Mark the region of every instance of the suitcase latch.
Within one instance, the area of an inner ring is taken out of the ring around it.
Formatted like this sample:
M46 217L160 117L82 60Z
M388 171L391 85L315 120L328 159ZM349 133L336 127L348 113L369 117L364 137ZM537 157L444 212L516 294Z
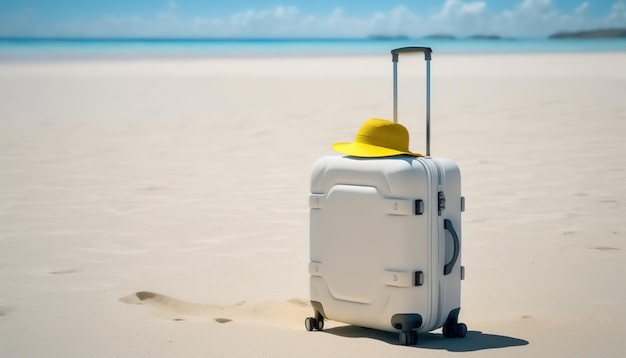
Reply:
M424 275L422 271L417 271L415 272L414 273L414 286L422 286L424 283Z
M443 191L439 191L441 192L438 192L438 215L441 216L442 212L445 208L445 200L446 202L445 196Z
M414 214L417 215L422 215L424 212L424 204L423 200L419 199L418 199L414 201Z

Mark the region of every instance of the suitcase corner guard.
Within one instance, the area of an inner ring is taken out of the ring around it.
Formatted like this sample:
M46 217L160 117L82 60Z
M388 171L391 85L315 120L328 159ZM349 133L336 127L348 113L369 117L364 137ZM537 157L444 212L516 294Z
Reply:
M322 209L324 201L325 201L325 194L315 194L313 193L309 195L309 208L312 209Z
M424 205L422 200L403 199L397 198L391 199L387 199L386 198L384 206L386 215L408 216L415 215L419 215L423 214L424 210Z
M311 276L322 276L322 263L320 262L314 261L309 263L308 271Z
M409 331L414 329L418 329L422 324L422 316L419 314L414 313L410 314L394 314L391 319L391 323L394 328L403 331Z
M395 287L412 287L419 286L423 285L424 281L424 275L422 271L415 271L411 272L403 271L397 271L385 270L385 277L384 281L385 285Z

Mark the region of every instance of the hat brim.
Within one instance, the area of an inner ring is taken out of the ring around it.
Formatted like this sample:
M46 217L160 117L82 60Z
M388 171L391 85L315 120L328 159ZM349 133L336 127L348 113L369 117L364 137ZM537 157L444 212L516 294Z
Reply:
M340 142L332 145L332 149L340 153L352 156L373 158L378 157L384 157L400 155L408 155L418 157L424 156L421 154L407 151L405 152L383 147L362 143L355 142L351 143L344 143Z

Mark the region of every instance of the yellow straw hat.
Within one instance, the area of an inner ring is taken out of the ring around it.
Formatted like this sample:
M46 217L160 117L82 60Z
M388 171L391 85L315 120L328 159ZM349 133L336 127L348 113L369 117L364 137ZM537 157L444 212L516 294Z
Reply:
M361 157L383 157L399 155L424 156L421 154L409 152L409 135L407 129L402 125L388 120L372 118L365 121L358 131L355 141L351 143L335 143L332 147L335 151L352 156Z

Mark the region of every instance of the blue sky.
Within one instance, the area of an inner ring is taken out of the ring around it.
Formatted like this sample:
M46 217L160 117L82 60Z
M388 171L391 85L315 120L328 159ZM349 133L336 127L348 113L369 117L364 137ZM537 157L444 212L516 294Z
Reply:
M228 0L222 1L196 0L0 0L0 36L142 37L364 37L372 34L421 36L437 33L448 33L460 36L479 34L496 34L515 37L544 37L557 31L610 27L626 27L626 0L419 0L407 1L385 0Z

